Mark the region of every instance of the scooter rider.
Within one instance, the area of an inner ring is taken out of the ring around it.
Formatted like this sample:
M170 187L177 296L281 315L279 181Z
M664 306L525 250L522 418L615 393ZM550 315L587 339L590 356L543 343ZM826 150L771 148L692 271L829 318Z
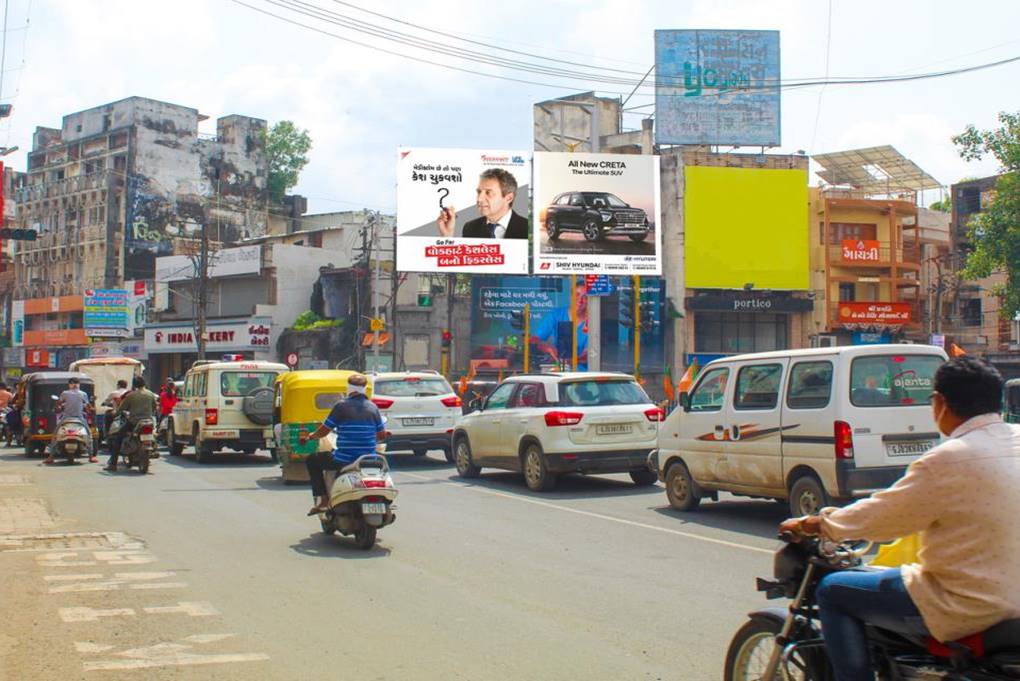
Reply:
M1005 424L1000 416L1003 380L996 368L976 358L963 357L947 361L936 371L931 401L937 429L949 438L912 463L905 474L894 486L844 508L824 508L818 516L787 520L779 530L799 534L821 534L833 540L856 539L888 541L919 532L918 563L880 571L843 571L824 576L816 592L825 643L837 681L870 681L874 678L865 633L866 621L913 635L929 634L946 643L986 629L1006 619L1020 617L1020 535L1015 528L1020 513L1020 426Z
M319 452L309 455L306 462L316 503L307 515L313 515L328 508L329 497L324 474L324 470L341 470L362 456L375 453L377 444L385 438L384 422L377 406L367 398L367 378L361 374L354 374L348 378L348 397L339 401L333 408L325 420L313 433L301 432L298 441L304 445L309 439L319 440L333 430L338 435L334 452Z
M112 420L126 412L128 415L126 423L120 428L119 432L109 438L108 443L111 455L105 470L113 472L117 470L117 459L124 439L138 421L145 418L154 419L158 406L158 397L146 388L144 378L137 376L132 380L132 389L123 396L117 407L111 414Z
M79 389L79 378L71 377L68 381L68 389L60 394L56 407L58 414L57 423L52 436L44 464L52 464L56 446L56 434L61 424L66 421L72 419L81 421L86 427L84 428L86 445L91 463L99 462L93 451L93 443L90 429L87 424L86 415L92 411L89 395Z

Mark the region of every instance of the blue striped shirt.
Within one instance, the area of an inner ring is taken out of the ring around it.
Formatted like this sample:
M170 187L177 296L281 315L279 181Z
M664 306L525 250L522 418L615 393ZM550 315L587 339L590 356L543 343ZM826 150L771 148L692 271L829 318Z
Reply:
M384 430L384 423L377 406L362 395L355 395L337 402L323 423L337 434L337 444L333 454L334 461L341 464L353 463L360 456L375 453L378 433Z

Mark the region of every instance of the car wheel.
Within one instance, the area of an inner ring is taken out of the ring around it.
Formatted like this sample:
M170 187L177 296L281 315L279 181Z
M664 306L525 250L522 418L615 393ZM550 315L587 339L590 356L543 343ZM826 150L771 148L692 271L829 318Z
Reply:
M450 447L446 447L443 449L444 457L448 463L455 463L453 449Z
M172 422L168 425L167 434L169 454L172 456L180 456L183 454L184 446L184 442L177 439L176 435L173 428L173 424Z
M553 217L548 217L546 223L547 235L550 241L557 241L560 235L560 231Z
M548 491L554 488L557 476L549 471L543 451L538 444L533 443L528 446L523 455L522 467L526 484L533 491Z
M427 455L428 450L424 449L414 449L412 454L416 457L423 457Z
M465 478L476 478L480 475L481 469L473 463L470 446L467 437L460 437L455 444L455 464L459 476Z
M666 475L666 493L671 507L679 511L691 511L696 510L702 498L695 492L694 482L686 465L681 461L676 461L669 466Z
M194 447L196 460L199 463L204 464L211 463L213 452L211 448L204 440L200 439L199 427L196 425L193 431L192 442Z
M821 509L829 504L829 500L819 480L812 475L806 474L798 478L793 484L790 491L789 504L792 517L798 517L817 514Z
M646 232L639 234L635 234L629 235L630 239L635 242L642 242L646 240L649 235L649 231L644 231Z
M599 222L593 219L589 219L584 222L582 229L585 239L590 242L596 242L602 240L604 237L602 228Z
M629 472L630 477L635 484L639 486L650 486L655 484L658 479L657 474L647 469L638 469Z

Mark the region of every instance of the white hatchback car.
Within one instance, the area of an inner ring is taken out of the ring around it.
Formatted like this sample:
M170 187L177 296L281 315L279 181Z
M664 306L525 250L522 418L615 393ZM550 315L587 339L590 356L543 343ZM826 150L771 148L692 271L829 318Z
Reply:
M397 372L373 374L372 399L386 419L386 428L389 433L386 442L388 452L411 451L417 456L424 456L430 450L442 450L447 460L452 462L451 435L456 419L462 414L461 401L445 378L436 372Z
M615 373L588 372L514 376L505 380L488 396L480 410L461 417L453 431L454 459L459 475L466 478L477 477L483 466L522 472L529 489L545 492L555 486L557 474L570 472L591 473L628 473L637 485L653 485L657 476L646 467L646 457L656 445L658 426L665 416L631 375Z

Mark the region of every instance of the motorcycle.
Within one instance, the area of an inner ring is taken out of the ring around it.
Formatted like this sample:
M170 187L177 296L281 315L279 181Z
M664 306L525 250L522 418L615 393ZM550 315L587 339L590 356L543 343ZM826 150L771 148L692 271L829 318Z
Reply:
M757 590L765 593L767 599L792 598L789 609L768 608L749 613L749 620L736 632L727 650L724 681L831 681L834 677L819 623L815 591L822 578L829 573L860 567L871 543L834 542L818 538L802 538L796 544L793 536L784 534L780 537L787 543L776 552L774 563L774 581L758 578ZM913 636L869 625L867 632L874 668L882 681L1008 681L1020 679L1020 620L1007 620L981 633L956 642L942 644L929 637Z
M68 462L73 462L78 456L89 457L92 453L88 442L87 433L89 426L85 421L75 418L68 418L59 424L54 435L55 442L54 449L54 457L66 458Z
M389 473L389 467L385 457L378 455L365 455L341 470L329 487L330 491L329 507L318 514L323 532L330 536L338 531L344 536L353 535L357 546L366 551L375 545L378 529L395 522L394 502L398 492Z
M155 434L156 424L154 418L141 418L131 427L128 418L122 415L115 419L110 431L111 436L116 434L126 427L130 428L123 438L121 445L121 457L126 467L136 466L141 474L146 474L149 468L150 460L158 457Z

